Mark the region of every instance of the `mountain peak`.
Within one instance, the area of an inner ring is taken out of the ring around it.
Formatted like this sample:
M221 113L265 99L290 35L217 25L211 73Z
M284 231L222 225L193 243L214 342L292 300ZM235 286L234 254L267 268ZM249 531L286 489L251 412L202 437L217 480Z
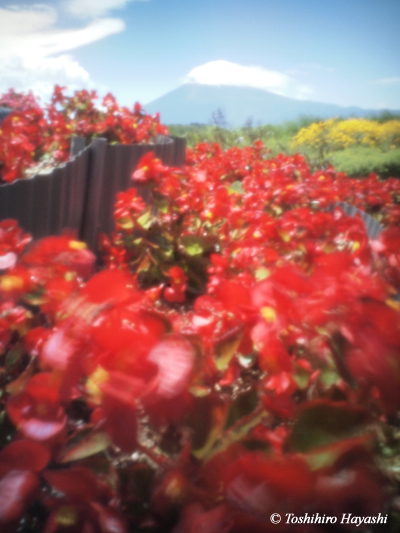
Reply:
M302 116L309 116L324 119L332 117L366 116L380 113L381 111L364 109L357 107L342 107L337 105L290 98L272 93L262 89L229 85L222 85L218 86L195 83L186 83L144 106L148 113L160 112L162 123L167 124L189 124L194 123L207 124L211 122L212 115L220 109L229 127L241 127L250 119L256 124L277 124L289 120L295 120Z

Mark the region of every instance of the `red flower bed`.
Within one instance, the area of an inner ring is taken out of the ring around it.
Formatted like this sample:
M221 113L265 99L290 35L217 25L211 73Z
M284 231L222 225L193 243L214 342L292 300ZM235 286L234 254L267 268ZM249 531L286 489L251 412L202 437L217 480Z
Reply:
M69 159L71 136L76 135L85 137L88 142L93 136L101 136L111 143L131 144L152 142L160 134L167 134L167 128L160 123L159 115L147 115L137 102L132 110L118 105L114 97L109 93L103 98L100 108L95 104L98 97L95 91L79 90L69 97L64 94L65 88L56 85L51 99L51 103L42 107L32 93L26 95L10 91L0 97L0 106L11 108L13 112L2 121L0 128L0 180L10 183L40 170L41 166L56 165Z
M382 516L396 524L398 482L400 383L400 306L395 297L400 290L399 181L370 178L356 182L332 170L311 174L301 156L269 158L261 144L250 148L221 151L218 146L201 145L189 155L185 169L168 168L147 154L133 175L133 189L119 195L115 206L116 234L101 241L105 267L94 274L95 257L71 236L51 237L32 244L11 222L2 223L0 234L0 308L1 386L0 517L1 531L67 532L206 532L225 533L284 531L294 517L336 517L338 530L351 531L355 522L339 524L344 512L356 517ZM387 227L377 240L369 241L362 219L347 216L341 209L324 210L337 201L349 201L377 217ZM295 531L332 531L331 523L298 524ZM281 525L272 523L270 515L281 514Z

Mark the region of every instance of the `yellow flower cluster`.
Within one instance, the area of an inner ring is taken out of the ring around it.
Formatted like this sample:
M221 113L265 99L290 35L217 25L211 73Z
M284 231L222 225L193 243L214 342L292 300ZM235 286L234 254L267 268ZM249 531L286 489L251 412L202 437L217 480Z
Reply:
M380 125L380 138L381 142L385 144L390 146L390 148L395 148L396 146L400 146L400 120L391 120Z
M400 120L393 120L382 123L361 118L357 119L353 119L344 120L332 119L322 122L314 123L307 127L301 129L291 142L294 147L301 146L314 149L321 152L340 150L356 145L376 146L382 148L393 148L400 145Z
M380 124L376 122L364 119L349 119L347 120L339 121L334 124L331 129L328 136L328 141L334 150L344 149L354 145L363 145L376 146L379 135L379 130Z

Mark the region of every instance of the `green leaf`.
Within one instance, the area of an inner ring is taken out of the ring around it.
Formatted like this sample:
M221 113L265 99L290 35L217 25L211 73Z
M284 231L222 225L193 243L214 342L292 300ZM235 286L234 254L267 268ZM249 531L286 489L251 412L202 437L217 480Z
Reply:
M8 352L5 363L6 368L8 369L18 363L21 358L24 354L24 350L22 346L21 345L17 345L14 347Z
M61 463L75 461L94 455L107 449L110 445L111 441L107 434L103 432L93 432L79 441L77 445L68 446L67 450L61 453ZM87 430L84 430L83 434L87 434Z
M205 460L209 460L214 456L226 450L229 446L235 442L242 441L249 435L250 431L261 423L266 416L266 411L261 407L247 416L242 418L224 433L221 437L203 458Z
M156 202L156 206L158 210L159 211L164 214L167 214L169 209L169 204L167 200L165 199L161 199Z
M271 271L268 269L264 267L259 267L255 272L255 276L257 281L261 281L268 278L271 274Z
M120 227L127 230L130 229L132 229L134 227L134 223L131 217L123 217L117 220L117 221Z
M137 220L138 223L142 228L147 230L152 225L153 221L153 216L152 218L151 213L152 207L148 207L144 212Z
M329 445L316 448L304 455L307 462L312 470L317 470L323 468L328 468L334 465L335 462L342 456L352 450L360 449L360 447L371 448L375 442L375 438L374 434L370 433L360 437L356 437L339 441Z
M295 370L293 374L293 377L297 384L300 389L305 389L307 386L309 381L310 375L310 373L305 370L299 365L295 365Z
M216 366L219 371L223 371L227 369L232 359L236 353L241 341L242 337L242 330L240 329L239 331L235 332L232 336L217 343L215 347L215 357L214 361Z
M244 194L245 191L244 190L241 181L236 181L229 185L227 185L227 189L230 195L231 194Z
M338 373L334 370L330 368L327 367L322 370L320 375L320 379L324 386L328 388L335 384L336 383L341 379Z
M11 395L15 395L23 391L27 383L33 375L35 368L34 360L32 358L26 369L21 373L18 376L15 380L7 384L6 389L7 393Z
M186 235L180 238L180 243L183 247L186 253L190 256L194 256L199 255L203 253L206 247L205 238L201 236L191 235Z
M252 389L238 396L232 404L229 413L226 425L226 429L230 427L234 424L241 418L250 414L256 409L259 403L259 399L257 391L254 389Z
M189 391L193 396L198 397L203 397L207 396L211 393L211 389L208 387L200 385L192 385L194 386L190 387Z
M335 403L328 400L316 400L318 401L308 403L301 409L293 428L289 443L290 447L296 451L301 452L308 452L314 448L363 434L367 431L366 425L369 419L369 415L365 409L351 406L342 402Z
M39 288L34 291L23 296L23 300L30 305L34 306L38 306L46 302L47 297L43 288Z
M195 398L195 406L188 420L188 424L192 431L192 453L199 460L209 453L216 441L221 437L223 429L225 425L228 409L228 405L224 402L215 394L208 394L210 395Z
M137 273L144 272L142 271L146 272L149 270L153 263L150 253L146 253L144 257L141 261L136 270Z

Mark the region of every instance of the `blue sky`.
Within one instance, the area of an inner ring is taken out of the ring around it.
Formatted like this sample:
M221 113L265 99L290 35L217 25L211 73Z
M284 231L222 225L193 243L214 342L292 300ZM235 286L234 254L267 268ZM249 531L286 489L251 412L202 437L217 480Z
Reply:
M185 83L250 85L289 97L369 108L400 109L400 0L89 0L43 0L24 2L13 0L0 0L0 94L12 86L17 90L33 90L45 98L55 83L74 89L84 87L98 90L100 96L111 91L121 104L131 106L136 100L144 104Z

